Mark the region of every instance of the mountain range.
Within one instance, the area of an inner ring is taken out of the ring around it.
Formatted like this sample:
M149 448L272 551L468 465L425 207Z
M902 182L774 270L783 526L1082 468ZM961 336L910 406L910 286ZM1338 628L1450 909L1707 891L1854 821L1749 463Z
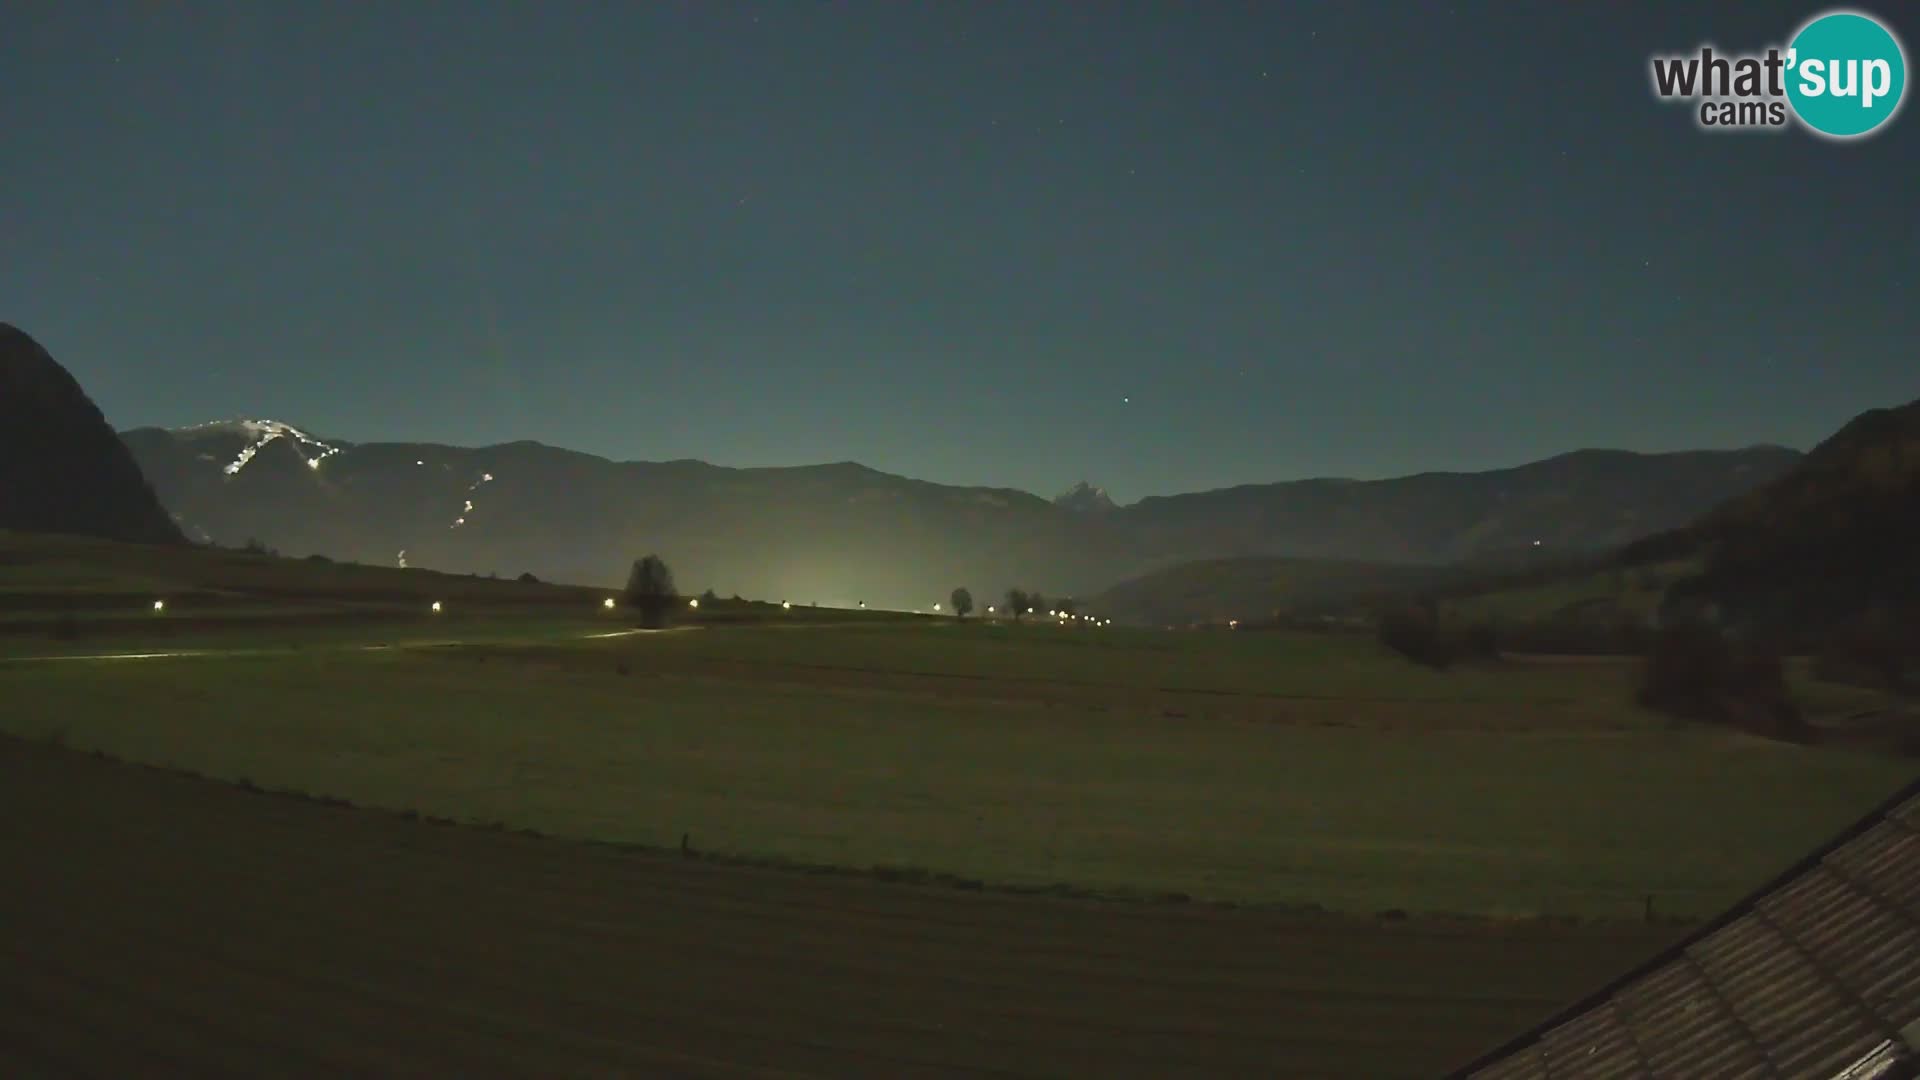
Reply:
M619 462L528 441L474 448L412 443L346 443L277 421L242 420L177 429L141 428L121 436L163 502L192 538L234 545L254 540L291 555L322 553L339 560L617 585L633 558L654 551L667 558L682 586L770 599L907 608L929 607L957 584L991 597L1014 585L1081 597L1160 568L1196 560L1256 556L1425 564L1485 559L1544 546L1556 552L1599 550L1686 524L1709 508L1787 473L1803 455L1781 447L1657 454L1583 450L1519 467L1478 473L1431 473L1380 481L1324 479L1244 486L1114 505L1102 490L1082 483L1053 502L1017 489L938 485L847 463L781 468L726 468L697 461Z
M849 463L783 468L726 468L697 461L621 462L526 441L478 448L399 442L350 444L277 420L240 420L115 434L75 380L23 331L0 325L0 527L156 542L260 543L289 555L322 554L340 560L615 586L638 554L661 553L685 587L806 603L928 609L958 584L992 598L1011 585L1082 598L1170 567L1206 563L1222 570L1200 576L1228 583L1275 559L1282 579L1265 585L1296 596L1322 578L1414 582L1436 564L1496 565L1608 551L1633 541L1702 546L1728 529L1751 538L1768 530L1729 525L1761 513L1777 531L1814 515L1862 514L1856 547L1870 552L1913 506L1915 406L1867 414L1809 456L1780 447L1653 454L1588 449L1508 469L1474 473L1433 472L1387 480L1312 479L1151 498L1123 507L1085 481L1052 501L1016 489L938 485Z

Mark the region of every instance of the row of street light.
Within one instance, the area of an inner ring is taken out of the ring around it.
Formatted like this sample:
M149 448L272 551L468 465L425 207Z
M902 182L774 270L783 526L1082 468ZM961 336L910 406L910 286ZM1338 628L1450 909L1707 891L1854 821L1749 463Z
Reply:
M1101 626L1111 625L1111 619L1100 619L1089 615L1049 609L1046 616L1064 621L1078 620ZM611 611L618 607L614 597L605 597L601 605L603 609ZM157 599L152 602L152 610L156 613L164 613L166 601ZM430 603L430 613L443 613L444 606L442 601L435 600ZM689 598L687 607L697 610L700 606L698 598ZM781 609L789 611L793 608L791 601L782 601ZM997 611L994 605L986 607L986 613L992 615ZM932 610L937 613L943 610L942 604L935 603ZM1025 614L1034 614L1034 609L1028 608ZM866 609L865 601L859 603L860 608Z

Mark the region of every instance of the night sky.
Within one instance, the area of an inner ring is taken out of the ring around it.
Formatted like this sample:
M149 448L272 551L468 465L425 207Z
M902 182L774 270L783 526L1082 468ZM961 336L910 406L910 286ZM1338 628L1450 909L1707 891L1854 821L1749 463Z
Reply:
M1126 501L1153 494L1326 474L1364 477L1509 465L1588 445L1659 449L1813 443L1860 410L1920 395L1920 114L1910 105L1877 137L1845 145L1789 132L1709 135L1649 91L1649 53L1779 44L1818 7L1746 3L1649 14L1613 4L720 3L87 5L69 0L0 10L0 316L40 338L120 427L267 416L340 438L483 444L528 438L623 459L697 458L736 466L851 460L929 480L1056 491L1085 476ZM1893 22L1915 60L1920 24L1903 5L1865 5Z

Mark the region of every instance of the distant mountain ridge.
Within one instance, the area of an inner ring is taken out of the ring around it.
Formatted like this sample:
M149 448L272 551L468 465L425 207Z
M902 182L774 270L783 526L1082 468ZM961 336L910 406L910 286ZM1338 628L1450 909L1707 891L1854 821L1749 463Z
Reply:
M149 487L131 455L77 381L32 337L12 325L0 323L0 528L36 532L64 533L144 543L181 543L182 536Z
M121 436L164 501L195 537L236 545L253 537L288 554L324 553L337 558L459 571L533 572L544 579L615 585L634 556L655 550L667 558L683 586L766 598L911 608L930 607L960 583L987 597L1013 585L1082 596L1157 568L1191 560L1248 557L1322 558L1397 563L1436 563L1532 545L1596 550L1687 522L1710 506L1775 478L1800 460L1798 452L1776 447L1669 454L1587 451L1485 473L1433 473L1382 481L1308 480L1153 498L1121 508L1088 483L1053 501L1013 489L940 485L892 475L852 463L782 468L727 468L696 461L619 462L528 441L477 448L404 443L345 443L278 421L250 420L171 430L139 428Z
M1258 557L1187 562L1127 580L1089 600L1117 618L1158 623L1221 622L1279 614L1359 613L1378 601L1421 593L1459 600L1499 600L1503 618L1607 626L1659 609L1664 618L1702 614L1787 647L1818 650L1840 635L1876 642L1871 648L1920 650L1920 400L1906 405L1863 412L1786 469L1701 511L1691 521L1603 550L1565 550L1549 544L1481 547L1468 561L1432 566ZM1521 468L1592 475L1621 467L1613 454L1580 452Z

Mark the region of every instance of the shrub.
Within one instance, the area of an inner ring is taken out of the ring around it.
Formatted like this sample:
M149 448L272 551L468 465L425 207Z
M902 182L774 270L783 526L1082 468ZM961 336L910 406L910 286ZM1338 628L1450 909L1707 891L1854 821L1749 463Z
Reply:
M538 584L540 579L531 572L523 572L518 576L517 581L524 584Z

